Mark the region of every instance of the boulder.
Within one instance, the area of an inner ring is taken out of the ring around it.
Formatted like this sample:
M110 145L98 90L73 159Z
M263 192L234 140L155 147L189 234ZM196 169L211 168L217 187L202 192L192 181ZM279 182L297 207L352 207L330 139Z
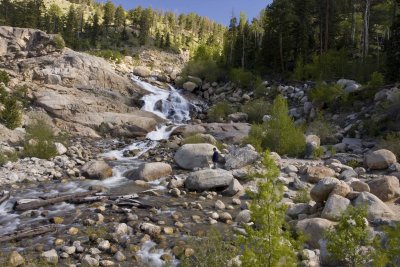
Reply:
M370 188L368 184L364 182L357 180L351 182L351 186L354 191L361 192L370 192Z
M322 213L321 217L330 220L334 221L338 221L343 213L345 212L350 204L350 200L341 196L335 194L331 194L328 199L322 212Z
M354 204L356 206L366 206L368 211L368 220L371 221L386 219L392 219L394 215L393 211L383 202L376 196L368 192L363 192L359 194L359 196L355 199Z
M53 250L46 251L41 254L41 257L47 262L53 264L57 264L59 259L58 256L58 255L55 249L51 249Z
M237 113L233 113L229 115L228 116L228 121L237 122L247 122L248 118L248 115L246 113L240 112L235 112Z
M340 196L345 197L351 192L351 188L347 183L343 181L339 181L334 187L332 191L331 190L331 194L335 194Z
M67 149L63 144L59 143L54 143L56 150L58 155L62 155L66 153L67 151Z
M230 183L227 189L225 189L222 193L222 195L229 196L231 197L237 195L244 194L244 190L245 191L243 187L237 179L233 179Z
M111 177L113 174L112 168L103 160L93 160L89 162L88 162L82 166L81 172L84 177L91 179L98 179L102 180Z
M243 139L247 137L250 131L251 125L247 123L209 123L200 125L205 128L207 133L213 135L216 139L225 143L242 144Z
M335 178L325 178L321 180L310 190L310 195L313 200L317 202L323 202L327 200L330 194L333 190L338 183L339 185L339 180Z
M310 210L310 205L306 203L298 203L293 205L287 209L286 214L291 217L296 219L298 215L303 214L308 214Z
M362 89L361 85L357 84L356 81L352 80L345 79L341 79L337 81L337 84L342 86L346 93L350 93L358 91Z
M400 195L400 190L399 179L396 178L398 177L390 176L383 176L383 177L375 179L374 179L368 183L370 190L370 192L376 196L383 201L388 201Z
M183 89L184 89L188 91L193 92L197 87L198 89L198 85L193 82L189 81L187 83L186 81L183 85Z
M229 154L227 154L225 158L226 162L225 163L225 168L228 170L235 169L239 169L248 165L252 164L260 158L259 154L255 151L253 147L252 147L248 145L246 146L241 148L231 147L229 150Z
M9 257L9 261L8 262L10 267L24 266L23 265L25 264L25 260L23 256L20 255L17 251L13 251L10 255Z
M209 167L209 163L211 159L213 154L213 150L214 146L210 144L184 144L175 154L174 159L177 164L183 169L192 170L195 168L202 168Z
M170 165L166 163L159 162L156 162L152 163L145 163L140 165L138 169L133 170L126 173L125 176L130 179L137 180L143 180L148 182L162 178L168 176L172 174L172 169Z
M380 170L389 168L392 164L396 163L397 161L395 154L388 150L384 149L381 149L376 151L366 154L364 160L366 167L372 170Z
M150 76L151 76L151 72L148 68L141 66L137 66L132 69L132 73L137 76L144 78L146 78Z
M325 231L329 229L335 225L335 223L326 219L320 218L310 218L312 219L307 219L299 221L297 223L295 227L297 231L303 234L307 239L307 243L311 246L316 249L320 249L319 243L318 241L323 238Z
M250 210L243 210L239 212L235 219L235 220L238 224L245 223L249 223L251 220L251 214Z
M190 190L202 191L206 190L227 188L230 184L234 178L230 172L220 169L206 169L191 173L188 177L185 182L185 187Z
M324 178L333 177L335 176L335 171L327 167L323 166L309 166L306 173L307 181L311 183L317 183Z

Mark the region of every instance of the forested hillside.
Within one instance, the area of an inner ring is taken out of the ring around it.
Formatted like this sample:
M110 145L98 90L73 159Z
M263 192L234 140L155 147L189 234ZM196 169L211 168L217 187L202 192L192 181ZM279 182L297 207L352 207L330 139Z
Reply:
M261 12L260 16L249 22L244 13L237 17L232 17L228 30L225 34L224 51L221 62L230 67L248 69L263 75L268 74L280 74L279 77L293 78L297 80L311 79L318 80L332 79L345 77L355 79L362 82L368 81L372 73L376 71L384 73L389 80L398 80L400 61L399 54L399 25L398 9L399 1L391 0L377 1L369 0L365 1L353 0L275 0Z
M223 25L218 24L205 17L198 16L194 13L187 14L177 14L170 12L164 12L147 8L137 7L131 10L124 10L122 6L116 6L110 1L104 4L91 0L78 1L30 0L2 0L0 6L0 25L41 29L49 33L58 33L63 36L67 45L72 48L81 50L98 49L122 50L133 46L146 45L155 46L176 51L181 48L192 49L203 43L209 46L222 47L222 40L225 29Z

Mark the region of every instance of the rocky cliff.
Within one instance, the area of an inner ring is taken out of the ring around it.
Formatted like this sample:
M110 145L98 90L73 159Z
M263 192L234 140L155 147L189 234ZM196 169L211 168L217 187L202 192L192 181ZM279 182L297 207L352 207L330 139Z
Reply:
M38 30L7 27L0 27L0 68L5 70L11 78L8 90L23 85L28 85L28 95L31 99L35 110L42 108L52 117L59 127L69 131L69 133L94 137L98 136L97 131L104 127L114 134L132 137L144 135L155 128L156 124L163 120L149 113L138 110L138 99L147 92L132 83L128 74L123 75L118 72L104 59L73 51L67 48L59 48L56 35L50 35Z

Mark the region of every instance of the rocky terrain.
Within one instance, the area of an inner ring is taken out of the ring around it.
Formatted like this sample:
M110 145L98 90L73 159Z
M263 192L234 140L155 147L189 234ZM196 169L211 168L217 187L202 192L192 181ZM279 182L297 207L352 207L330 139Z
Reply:
M0 169L0 244L1 266L45 266L49 264L64 266L160 266L166 264L177 265L182 256L189 257L195 253L187 236L203 236L212 226L236 233L243 233L245 225L251 225L251 217L246 189L257 190L257 179L249 179L249 174L262 169L261 156L251 145L242 145L241 141L247 136L250 128L245 114L232 114L227 122L207 123L207 106L225 99L233 103L243 103L254 98L253 94L240 89L233 84L209 84L193 77L183 83L184 91L180 93L188 100L188 111L193 119L186 121L174 121L165 106L182 104L183 99L171 95L155 104L151 112L140 109L148 103L144 99L151 85L164 88L177 79L184 59L177 59L175 63L150 67L156 60L144 52L141 60L148 62L134 64L132 57L119 64L111 64L102 59L67 49L56 49L52 36L36 30L0 27L0 67L12 77L7 90L26 84L29 88L28 96L32 104L25 110L23 126L12 131L2 126L0 136L3 150L21 150L20 141L30 120L29 114L38 113L47 118L56 130L69 132L70 136L69 146L57 145L57 156L49 160L26 158L4 164ZM299 233L303 233L307 238L307 243L300 256L302 266L336 266L328 256L322 232L333 226L348 207L366 205L368 209L368 221L372 234L379 234L382 226L400 220L400 166L395 155L387 149L374 149L375 142L348 136L350 129L362 122L358 118L372 116L373 110L368 108L334 118L343 122L337 132L336 155L329 155L327 147L322 160L288 158L271 152L280 170L279 180L284 186L284 202L288 207L285 220ZM306 120L316 114L316 109L306 96L308 85L294 86L280 85L278 91L290 100L291 107L290 114L297 120ZM210 160L215 146L222 152L218 169L210 169ZM185 144L185 136L191 133L201 134L206 143ZM164 125L169 138L162 140L146 138L149 133L159 132ZM375 98L377 103L389 97L397 88L380 92ZM306 139L313 148L320 147L320 139L310 134ZM345 80L345 86L352 90L358 86ZM304 190L310 198L299 197ZM355 161L360 166L350 166Z

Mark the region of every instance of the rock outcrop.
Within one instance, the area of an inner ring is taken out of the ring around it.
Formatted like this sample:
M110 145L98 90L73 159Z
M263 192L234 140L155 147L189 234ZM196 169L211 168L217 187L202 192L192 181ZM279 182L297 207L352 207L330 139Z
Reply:
M177 151L174 157L176 163L183 169L192 170L196 168L200 168L209 167L213 151L214 146L210 144L185 144Z
M185 187L190 190L201 191L213 189L222 189L228 187L233 180L233 176L230 172L220 169L206 169L195 172L191 173L188 177L185 182Z

